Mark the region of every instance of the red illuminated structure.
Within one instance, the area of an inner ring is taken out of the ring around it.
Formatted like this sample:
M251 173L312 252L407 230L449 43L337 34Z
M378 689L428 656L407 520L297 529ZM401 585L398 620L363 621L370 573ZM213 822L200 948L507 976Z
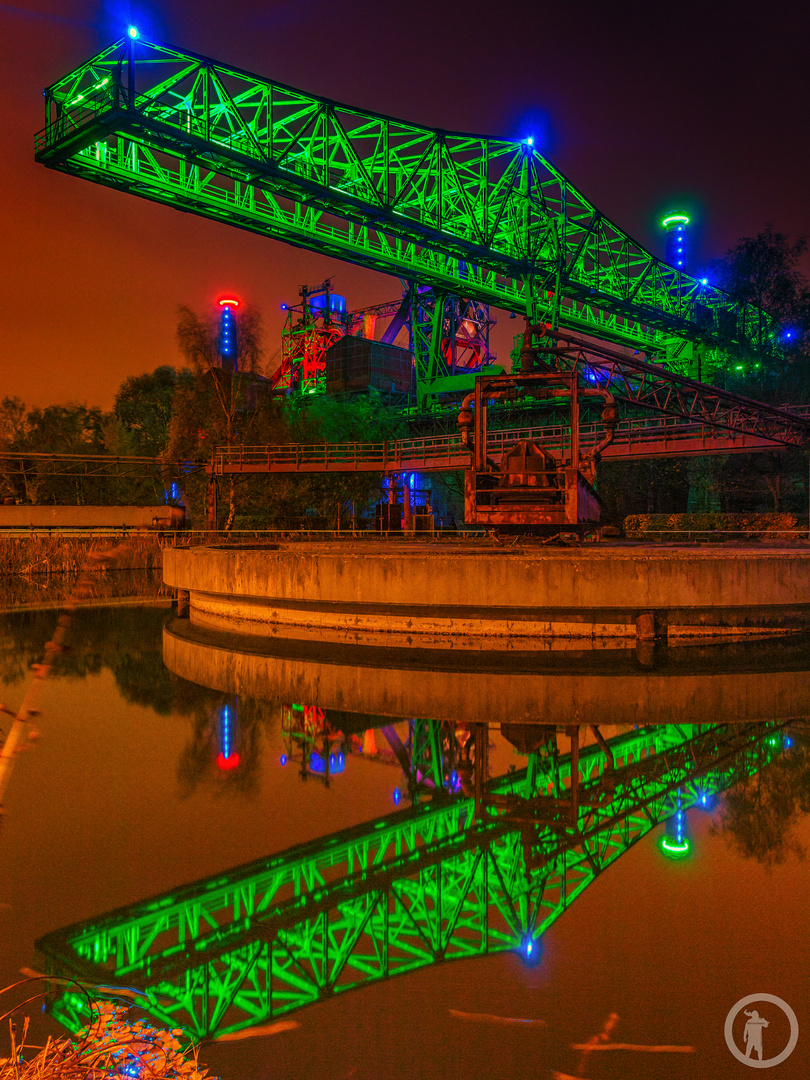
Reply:
M415 378L407 377L407 388L397 384L396 392L410 396L412 380L421 401L429 381L437 393L461 390L452 380L457 376L469 376L486 368L494 359L489 348L489 332L494 323L487 305L449 294L438 294L429 288L409 284L402 298L349 312L345 298L333 292L331 278L316 287L302 286L300 291L301 303L295 306L281 305L287 314L282 334L282 360L271 381L273 386L305 393L331 391L326 378L326 353L345 336L375 342L377 350L400 341L410 355ZM377 337L378 323L388 321L381 335ZM463 388L468 389L473 385L469 380Z

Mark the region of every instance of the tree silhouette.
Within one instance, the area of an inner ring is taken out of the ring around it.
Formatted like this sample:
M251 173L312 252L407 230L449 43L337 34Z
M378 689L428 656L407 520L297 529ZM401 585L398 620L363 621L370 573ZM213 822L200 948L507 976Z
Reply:
M803 859L807 853L796 835L796 829L803 815L810 811L810 727L804 723L791 726L788 736L792 745L770 762L767 758L772 749L767 738L755 749L762 763L756 773L740 782L725 793L720 803L719 824L713 827L714 835L721 834L732 849L743 858L753 859L769 869L791 858Z

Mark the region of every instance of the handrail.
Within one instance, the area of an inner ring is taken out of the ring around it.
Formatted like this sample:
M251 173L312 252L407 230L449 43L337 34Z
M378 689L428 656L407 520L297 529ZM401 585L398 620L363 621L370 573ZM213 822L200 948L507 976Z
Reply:
M304 465L323 465L325 469L350 462L354 464L379 464L381 471L391 471L391 467L407 461L409 467L420 461L427 465L453 456L465 460L469 453L463 449L460 434L450 434L384 441L335 443L244 445L236 447L215 447L213 459L213 472L218 473L227 465L241 467L289 463L299 468ZM743 434L709 427L701 421L689 421L677 416L622 419L617 425L613 444L657 438L663 434L685 436L701 434L708 442L744 438ZM490 456L497 456L520 440L533 440L555 445L562 444L569 436L569 425L527 425L517 428L488 430L487 451ZM580 442L584 449L602 437L604 425L598 422L580 425ZM810 405L790 407L796 415L810 416Z

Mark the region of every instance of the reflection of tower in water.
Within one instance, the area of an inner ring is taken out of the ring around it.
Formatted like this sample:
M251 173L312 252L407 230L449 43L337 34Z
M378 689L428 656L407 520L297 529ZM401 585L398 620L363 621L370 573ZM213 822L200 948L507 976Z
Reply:
M216 761L218 768L225 770L231 770L238 767L240 760L239 754L235 751L236 733L236 728L238 712L237 701L227 702L221 706L218 715L218 737L219 751Z
M676 792L675 811L666 821L664 834L660 840L660 849L665 856L672 859L686 858L692 851L692 843L688 833L686 816L683 803L683 795L680 788Z

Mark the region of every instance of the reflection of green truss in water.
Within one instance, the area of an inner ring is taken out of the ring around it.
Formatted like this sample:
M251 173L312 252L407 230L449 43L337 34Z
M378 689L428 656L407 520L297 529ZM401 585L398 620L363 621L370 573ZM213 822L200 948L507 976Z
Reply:
M575 828L564 810L553 811L570 784L570 758L531 757L528 770L508 774L489 785L492 793L515 795L515 809L474 821L472 799L441 799L335 834L46 936L37 943L51 975L67 975L89 983L128 985L146 991L151 1015L200 1039L257 1025L339 993L442 961L511 950L540 955L534 943L596 876L673 811L679 787L684 808L752 773L782 748L779 723L768 724L655 726L610 740L615 773L598 746L584 749L579 757L580 801ZM73 992L60 995L52 1012L73 1030L86 1022L86 996Z

